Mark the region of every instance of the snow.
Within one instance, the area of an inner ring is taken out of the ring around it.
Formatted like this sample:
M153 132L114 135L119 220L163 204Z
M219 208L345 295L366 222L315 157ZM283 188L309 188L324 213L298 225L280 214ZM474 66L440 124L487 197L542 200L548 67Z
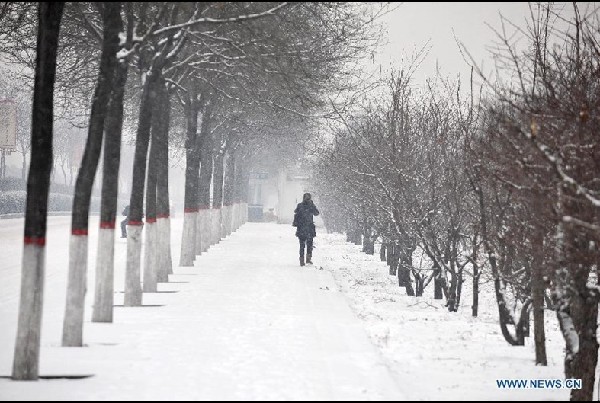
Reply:
M266 399L353 400L404 399L401 382L393 378L379 351L370 341L361 321L353 314L344 295L338 292L331 273L297 265L297 243L292 226L248 223L197 259L194 268L175 268L169 284L159 284L160 293L144 294L144 304L161 306L115 308L114 324L91 323L92 294L88 292L84 330L84 348L60 348L62 318L64 309L70 217L49 217L46 290L42 334L41 375L94 375L82 380L49 380L34 382L15 382L0 378L0 400L116 400L177 399L262 400ZM3 325L0 352L0 375L10 375L16 330L22 225L23 219L0 221L0 238L3 258L0 269L5 290L0 297L0 315ZM116 240L115 304L122 304L126 246L125 240ZM182 220L173 219L173 253L180 251L177 244L182 228ZM97 219L91 218L90 245L97 245ZM91 267L88 290L93 290L94 271ZM96 262L94 248L90 248L89 262Z
M535 366L533 330L524 347L509 346L501 334L492 284L482 283L479 299L479 318L471 317L472 293L470 287L471 278L466 278L459 312L448 312L443 303L433 299L433 284L428 286L423 297L409 297L398 287L396 278L389 275L385 262L381 262L377 253L371 257L360 252L361 247L345 242L345 237L338 234L321 234L316 239L315 258L323 268L331 271L342 292L346 294L356 315L362 318L372 341L387 359L396 379L402 380L404 394L412 400L569 400L569 390L537 389L498 389L496 379L564 379L563 364L564 341L554 312L546 311L546 340L549 366Z
M116 57L118 58L116 59L122 60L126 59L129 55L131 53L127 48L123 47L118 51Z
M546 313L546 331L549 367L535 367L532 338L524 347L508 346L500 332L491 284L482 283L479 318L470 317L470 292L467 280L458 313L448 313L441 302L432 299L432 284L425 291L426 297L407 297L378 255L370 256L360 253L360 246L345 243L343 235L319 233L315 241L314 266L298 267L297 255L298 243L292 226L269 223L248 223L197 258L194 267L175 267L169 283L159 283L158 293L144 293L144 307L122 307L126 260L126 239L116 239L115 308L113 324L91 322L92 291L87 294L84 330L84 348L60 348L67 276L70 217L49 217L40 375L94 375L85 379L18 382L0 378L0 400L305 400L568 400L569 390L537 389L498 389L496 379L563 379L563 341L554 312ZM0 278L5 289L0 294L0 319L4 327L0 335L0 375L10 376L16 331L22 245L23 219L0 220ZM183 219L173 219L171 237L174 262L178 263ZM90 245L97 245L98 217L90 218ZM88 290L93 290L95 267L89 267ZM95 262L95 247L90 247L89 262Z

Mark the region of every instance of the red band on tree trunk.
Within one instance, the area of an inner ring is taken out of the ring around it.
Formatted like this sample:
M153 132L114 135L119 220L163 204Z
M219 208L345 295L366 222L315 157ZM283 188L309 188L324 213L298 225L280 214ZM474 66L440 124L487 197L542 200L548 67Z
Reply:
M24 244L27 245L34 245L41 246L41 247L45 246L45 238L35 237L24 237Z
M154 223L156 222L156 218L147 218L146 221L148 223Z
M158 214L157 217L157 219L162 219L169 218L169 214Z
M86 229L73 229L72 231L72 235L77 236L87 236L88 234L88 230Z
M100 228L103 229L115 229L115 223L114 221L112 222L100 222Z
M185 208L184 211L186 213L193 213L198 211L198 209L196 208Z
M132 220L128 221L128 225L133 226L143 226L143 222L141 221L130 221Z

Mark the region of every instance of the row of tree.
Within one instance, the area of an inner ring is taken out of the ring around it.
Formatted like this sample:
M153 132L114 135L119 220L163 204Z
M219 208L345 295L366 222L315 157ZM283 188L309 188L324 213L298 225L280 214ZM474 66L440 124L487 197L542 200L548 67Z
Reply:
M493 281L503 337L512 345L524 345L532 312L536 350L536 364L546 365L544 309L555 310L565 341L565 377L583 380L583 389L571 391L572 400L592 400L598 354L597 327L599 294L600 238L600 143L597 132L600 125L600 21L596 10L583 10L575 3L569 17L556 11L552 5L531 6L532 16L527 29L515 28L503 19L496 56L501 80L491 83L481 71L479 75L488 85L480 96L474 97L472 73L470 95L461 81L432 79L424 89L415 89L406 70L393 74L387 82L386 96L365 100L363 108L351 114L341 113L331 142L322 151L315 169L326 224L330 230L346 232L349 241L363 244L363 251L373 254L375 239L381 242L380 253L408 295L420 296L432 281L436 298L445 298L449 311L459 310L463 285L470 276L473 290L472 313L477 317L480 280L484 274ZM430 264L423 268L412 262L417 253L425 255ZM526 46L516 46L515 35L526 42Z
M135 149L128 230L125 295L125 306L141 305L143 292L156 292L157 283L167 281L172 269L170 242L168 159L184 147L186 159L184 225L180 266L192 266L196 256L238 227L246 218L244 203L251 166L274 136L293 138L298 126L325 104L326 94L347 89L348 82L340 79L349 68L349 63L375 44L374 21L385 7L340 3L124 3L117 2L55 3L0 3L0 52L34 78L31 130L31 161L28 180L22 280L18 330L12 379L38 379L48 190L53 161L53 137L54 107L73 120L82 119L88 133L75 185L72 215L67 300L63 331L63 346L82 346L87 283L89 211L92 189L102 156L102 184L100 226L96 267L93 322L113 322L114 245L118 184L124 127L135 128ZM145 228L145 257L142 269L142 229Z

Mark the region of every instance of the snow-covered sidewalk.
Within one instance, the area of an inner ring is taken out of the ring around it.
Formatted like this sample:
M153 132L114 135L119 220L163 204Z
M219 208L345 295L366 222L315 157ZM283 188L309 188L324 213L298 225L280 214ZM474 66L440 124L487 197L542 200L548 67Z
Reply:
M35 382L15 382L0 378L0 400L97 400L180 399L255 400L273 399L310 400L404 399L402 380L393 376L379 350L371 342L360 319L353 313L344 294L340 292L331 273L316 266L299 267L297 260L297 241L290 226L264 223L248 223L197 259L194 268L175 268L169 284L161 284L157 294L143 294L146 307L132 308L116 307L114 324L99 324L88 321L92 301L89 294L84 336L85 348L60 348L60 335L64 306L68 220L61 218L51 230L58 231L48 244L48 261L41 360L41 375L94 375L81 380L46 380ZM1 245L3 257L13 252L0 266L0 279L9 289L4 299L0 299L0 319L4 325L0 341L0 375L10 375L16 328L18 279L21 227L16 226L13 242L10 229L0 233L10 244ZM125 242L117 242L117 290L122 290ZM178 263L181 221L173 220L173 259ZM95 235L92 230L90 249L96 250ZM93 272L90 273L88 290L93 290ZM116 304L122 303L122 294L117 294ZM92 251L89 262L96 262ZM98 225L92 220L91 229Z

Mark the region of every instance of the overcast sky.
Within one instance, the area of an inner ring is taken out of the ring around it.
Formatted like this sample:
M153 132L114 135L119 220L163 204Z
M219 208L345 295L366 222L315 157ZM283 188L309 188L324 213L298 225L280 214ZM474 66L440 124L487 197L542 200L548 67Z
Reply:
M422 48L429 40L430 52L413 78L418 83L424 83L425 77L434 75L437 60L443 74L456 76L459 72L464 78L468 77L470 66L463 60L454 37L463 42L478 64L484 63L486 73L492 69L493 62L487 49L497 39L494 33L485 23L497 28L501 27L499 13L516 24L525 26L526 19L530 14L528 3L524 2L510 3L468 3L464 2L448 3L422 2L420 3L403 3L398 5L396 9L383 18L388 30L388 42L376 58L374 63L381 63L384 68L389 67L391 62L395 66L399 66L403 58L409 57L418 49Z

